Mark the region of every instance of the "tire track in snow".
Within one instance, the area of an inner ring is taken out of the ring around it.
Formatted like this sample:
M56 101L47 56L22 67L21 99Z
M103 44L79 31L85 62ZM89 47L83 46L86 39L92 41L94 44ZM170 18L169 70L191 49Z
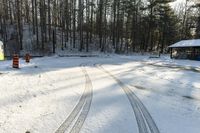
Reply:
M123 82L118 79L108 71L103 68L102 66L98 65L96 65L99 69L106 73L115 80L124 91L126 94L128 98L133 110L135 114L136 119L138 126L139 133L160 133L160 132L157 126L152 117L145 106L144 105L141 101L135 94L131 89L126 86L125 85Z
M172 64L166 64L160 65L162 64L155 64L158 63L162 63L162 61L159 61L154 63L150 63L144 60L140 61L142 60L136 60L138 59L132 60L134 59L128 59L126 58L127 61L133 61L141 63L145 65L157 67L163 68L161 67L166 68L168 68L177 70L181 71L181 70L194 72L199 73L200 73L200 67L191 66L187 66Z
M93 93L92 90L93 88L92 83L88 74L87 73L86 68L85 70L83 63L82 66L82 71L84 74L86 80L85 83L85 88L84 92L81 97L79 101L73 110L67 118L62 124L56 131L55 133L63 133L67 131L71 133L76 133L80 132L82 126L89 112L92 100Z
M156 67L165 68L176 69L181 70L190 71L198 73L200 73L200 69L197 67L186 66L172 65L171 64L161 65L154 63L145 63L143 64Z

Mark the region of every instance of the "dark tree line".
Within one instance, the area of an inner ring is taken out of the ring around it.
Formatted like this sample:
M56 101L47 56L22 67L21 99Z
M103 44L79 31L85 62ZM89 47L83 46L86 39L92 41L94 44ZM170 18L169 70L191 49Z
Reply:
M24 48L24 40L28 39L26 34L24 31L24 27L28 26L32 36L28 36L32 39L35 49L45 50L45 48L49 47L65 49L77 49L80 51L87 51L97 50L104 52L114 49L116 53L141 52L158 51L165 52L167 47L168 46L177 41L183 39L200 38L200 7L198 2L191 6L190 1L186 0L183 6L178 9L175 10L168 4L175 0L0 0L0 32L1 38L6 42L9 40L10 26L14 26L17 34L17 43L22 51ZM174 13L179 9L179 12Z

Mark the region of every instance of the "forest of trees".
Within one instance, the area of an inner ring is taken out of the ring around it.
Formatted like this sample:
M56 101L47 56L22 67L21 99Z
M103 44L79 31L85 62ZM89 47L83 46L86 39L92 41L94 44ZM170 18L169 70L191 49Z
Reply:
M158 51L162 53L166 52L168 46L180 40L185 39L200 38L200 5L198 0L183 0L184 2L178 6L172 8L169 3L175 0L0 0L0 36L3 40L6 48L6 43L15 36L18 43L14 44L19 46L22 51L24 48L24 40L31 39L31 45L35 46L33 50L38 50L36 49L44 50L49 47L51 48L52 52L55 52L55 48L63 50L68 49L76 49L80 51L93 51L94 49L103 52L109 52L112 50L117 53L144 52ZM23 31L28 27L30 36L25 35L29 33ZM11 27L16 27L12 31Z

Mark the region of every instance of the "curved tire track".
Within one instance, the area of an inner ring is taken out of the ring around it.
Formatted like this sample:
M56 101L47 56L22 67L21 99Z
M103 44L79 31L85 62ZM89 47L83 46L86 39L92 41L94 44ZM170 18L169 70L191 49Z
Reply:
M160 133L160 132L157 126L152 117L145 106L144 105L131 89L126 86L125 85L125 84L118 79L108 71L103 68L102 66L98 65L96 65L99 69L106 73L115 80L124 91L126 94L128 98L133 110L135 114L136 119L138 126L139 133Z
M55 133L64 133L65 131L69 131L71 133L76 133L80 132L82 126L89 112L92 100L92 96L93 94L92 90L93 88L92 83L87 72L83 66L84 65L80 65L82 66L82 71L84 74L86 80L85 83L85 88L84 92L81 97L79 101L73 110L67 118L62 124L56 131ZM71 130L70 128L71 126Z

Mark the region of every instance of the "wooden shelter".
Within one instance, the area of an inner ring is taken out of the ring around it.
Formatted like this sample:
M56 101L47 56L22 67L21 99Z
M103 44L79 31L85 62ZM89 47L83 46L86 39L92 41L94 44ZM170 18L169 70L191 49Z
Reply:
M170 51L170 56L171 58L180 59L184 59L199 60L200 62L200 39L194 39L192 40L183 40L174 44L170 46L169 45Z

